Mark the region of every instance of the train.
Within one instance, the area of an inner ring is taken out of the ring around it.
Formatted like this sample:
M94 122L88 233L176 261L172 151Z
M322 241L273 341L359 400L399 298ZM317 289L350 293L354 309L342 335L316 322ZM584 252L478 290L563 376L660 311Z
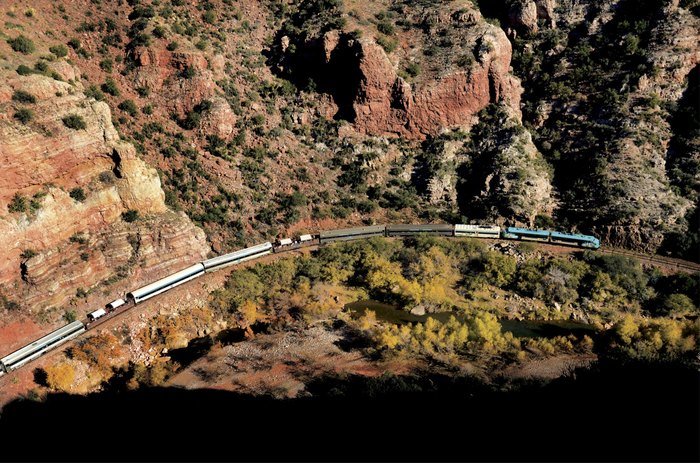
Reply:
M274 253L286 252L299 248L336 242L379 237L407 237L419 235L428 235L452 237L463 237L543 242L598 250L600 243L595 236L560 232L549 230L534 230L516 227L508 227L502 228L497 225L449 224L390 224L388 225L376 225L321 231L316 234L303 234L293 238L281 238L273 242L266 242L250 247L204 260L149 284L126 293L124 298L117 299L89 313L85 321L74 321L11 353L0 359L0 377L28 363L49 351L87 331L94 322L112 313L124 311L138 304L207 273L255 259Z

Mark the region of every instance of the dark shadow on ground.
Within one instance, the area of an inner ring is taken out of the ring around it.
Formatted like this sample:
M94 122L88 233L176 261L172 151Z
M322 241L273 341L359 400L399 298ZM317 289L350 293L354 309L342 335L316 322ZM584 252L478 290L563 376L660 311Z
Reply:
M543 386L530 384L518 392L497 392L472 379L440 377L325 378L308 386L313 397L282 401L264 397L251 397L217 390L147 389L129 392L93 394L87 397L53 394L43 403L26 400L12 402L1 411L0 428L3 444L2 460L87 461L103 460L116 461L204 461L277 460L395 461L699 461L699 372L675 365L602 365L593 370L577 370L574 375Z

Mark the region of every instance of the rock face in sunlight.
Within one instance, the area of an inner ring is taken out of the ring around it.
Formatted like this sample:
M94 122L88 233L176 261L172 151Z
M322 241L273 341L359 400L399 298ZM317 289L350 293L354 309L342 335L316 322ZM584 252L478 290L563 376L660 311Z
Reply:
M292 64L310 72L321 88L330 90L339 106L338 115L351 121L358 132L369 134L393 134L412 139L422 139L447 127L461 126L468 127L473 123L475 115L490 103L504 102L518 114L521 90L519 80L509 72L512 50L511 45L503 30L485 21L470 2L453 2L439 7L422 5L404 9L403 14L421 26L409 39L411 49L387 52L388 45L379 38L356 38L351 34L333 30L305 42L299 60ZM283 36L279 45L284 50L290 39ZM436 49L435 43L450 44L445 48Z
M194 226L186 216L169 211L164 202L164 193L156 170L146 165L137 155L134 146L121 140L111 121L111 112L106 103L85 96L82 85L63 82L39 75L19 76L6 73L0 85L0 107L6 108L0 119L0 208L0 243L5 257L0 264L0 282L7 289L5 295L30 307L65 304L81 287L85 291L118 274L123 277L153 270L152 274L174 270L206 255L208 251L203 232ZM8 105L15 94L33 95L36 100L31 106L32 118L25 124L13 117ZM64 63L63 75L78 76L79 70ZM140 218L128 223L121 217L130 210Z

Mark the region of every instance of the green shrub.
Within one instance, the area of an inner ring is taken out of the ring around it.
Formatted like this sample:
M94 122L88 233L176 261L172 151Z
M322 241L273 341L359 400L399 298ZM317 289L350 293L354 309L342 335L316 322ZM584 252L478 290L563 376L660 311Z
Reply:
M32 54L35 50L35 46L32 40L27 37L23 35L19 35L19 36L13 39L7 39L7 42L15 52L26 54Z
M181 77L185 79L189 79L193 78L196 74L196 69L195 71L194 67L189 66L184 69L181 73Z
M166 49L171 52L176 50L177 49L179 45L178 42L174 41L171 41L171 42L167 44Z
M212 10L207 10L202 16L203 21L209 24L215 24L217 18L215 12Z
M86 199L86 195L83 189L79 187L75 187L77 188L72 189L69 194L71 198L75 199L74 200L82 202Z
M60 45L50 46L49 51L59 58L67 56L68 52L68 48L64 45L62 44L58 44Z
M129 99L123 101L118 105L118 109L124 111L130 115L131 117L135 117L138 113L138 108L134 102L134 101Z
M67 323L71 323L77 320L76 312L74 310L66 310L63 315L63 320Z
M69 46L75 50L77 50L81 48L81 43L77 38L73 38L68 41L68 46Z
M167 31L164 27L159 25L160 26L156 26L153 30L153 35L157 38L161 39L166 37L167 35Z
M23 108L16 111L13 117L20 122L25 125L32 120L33 116L33 112L29 110Z
M394 25L392 23L385 21L383 21L379 23L378 22L377 27L378 31L386 35L393 35L395 31Z
M16 70L18 74L23 76L33 74L35 71L27 66L25 65L19 65Z
M77 233L72 235L69 239L70 242L80 244L82 245L87 244L88 240L86 237L81 234Z
M91 85L85 92L86 97L90 98L94 98L95 100L100 101L104 100L105 96L103 92L98 88L94 85Z
M26 212L28 207L28 203L27 198L17 192L13 197L8 207L9 212Z
M398 45L398 41L396 40L387 38L383 36L380 36L376 38L376 42L384 49L386 53L390 53L394 51Z
M102 91L116 97L120 95L120 92L116 83L111 77L108 77L105 81L101 86Z
M411 77L416 77L420 72L420 67L418 63L413 62L408 65L405 70L407 74Z
M103 71L111 73L113 69L113 60L110 58L104 58L100 63L100 67Z
M62 118L62 120L65 126L71 129L78 130L82 130L87 128L86 124L83 118L79 115L75 114L71 114Z
M20 257L23 259L29 259L38 255L38 254L35 250L31 249L26 249L22 251Z
M139 216L138 211L131 209L122 213L122 218L125 222L129 222L129 223L133 222L137 220Z
M33 104L37 101L35 96L25 91L18 90L13 93L12 100L20 103Z

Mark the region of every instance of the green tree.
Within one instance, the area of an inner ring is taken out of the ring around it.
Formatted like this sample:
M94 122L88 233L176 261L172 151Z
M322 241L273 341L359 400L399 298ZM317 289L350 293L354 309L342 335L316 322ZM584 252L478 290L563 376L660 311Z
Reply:
M122 219L126 222L130 223L135 221L139 218L139 214L137 210L130 209L122 213Z
M18 193L16 193L13 197L8 207L9 212L26 212L28 209L28 202L26 197Z
M682 318L692 315L699 315L698 309L691 299L686 294L672 294L664 298L661 304L660 311L663 314L671 317L675 319Z

